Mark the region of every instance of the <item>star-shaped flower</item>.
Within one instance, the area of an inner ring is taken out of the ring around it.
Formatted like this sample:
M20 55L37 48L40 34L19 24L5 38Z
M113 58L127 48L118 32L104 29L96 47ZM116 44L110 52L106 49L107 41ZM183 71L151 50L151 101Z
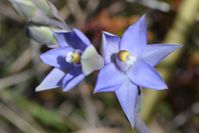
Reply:
M153 67L157 64L173 51L180 47L179 45L169 44L161 44L147 45L146 17L142 16L136 23L132 25L126 30L121 38L115 35L105 32L103 33L101 53L105 61L105 66L100 70L95 88L95 92L115 92L118 99L120 103L122 108L131 124L133 127L135 124L135 118L137 111L138 95L140 87L149 88L156 90L160 90L168 88L163 79Z
M46 77L36 89L36 91L41 91L45 90L59 87L63 88L64 91L67 91L71 89L84 79L86 75L88 75L95 70L99 70L104 64L104 62L102 58L97 52L94 47L88 39L82 32L77 29L73 29L72 31L55 31L55 36L58 42L59 46L59 47L49 51L45 53L40 56L43 62L54 67L55 67Z

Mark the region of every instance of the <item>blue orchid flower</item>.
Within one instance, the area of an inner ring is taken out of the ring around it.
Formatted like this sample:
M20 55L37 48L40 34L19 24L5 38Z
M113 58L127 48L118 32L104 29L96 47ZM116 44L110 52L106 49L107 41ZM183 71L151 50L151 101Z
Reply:
M101 53L105 61L105 66L100 70L97 81L95 89L95 93L98 92L115 92L116 95L131 125L134 126L137 113L138 113L137 105L139 102L139 95L140 87L149 88L156 90L160 90L167 89L167 86L163 79L153 67L156 65L173 51L180 47L179 45L169 44L161 44L147 45L146 17L142 16L136 23L132 25L126 30L121 38L117 36L107 32L103 32Z
M42 54L40 56L43 62L49 65L54 67L54 69L50 72L36 89L36 91L41 91L59 87L63 88L63 91L68 91L78 84L79 83L88 75L92 72L96 70L99 70L104 64L104 62L101 56L99 55L94 47L88 39L82 32L77 29L73 29L72 31L55 31L55 36L59 45L59 47Z

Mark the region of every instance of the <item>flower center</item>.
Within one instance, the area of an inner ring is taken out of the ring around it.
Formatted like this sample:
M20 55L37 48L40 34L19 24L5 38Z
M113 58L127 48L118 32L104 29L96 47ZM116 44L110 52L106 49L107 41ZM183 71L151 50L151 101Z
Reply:
M81 57L80 53L75 51L76 52L68 52L66 56L66 62L78 64L80 63L80 59Z
M117 55L119 60L125 63L130 65L134 63L136 61L136 57L131 54L131 53L125 50L123 50L119 52L118 53Z

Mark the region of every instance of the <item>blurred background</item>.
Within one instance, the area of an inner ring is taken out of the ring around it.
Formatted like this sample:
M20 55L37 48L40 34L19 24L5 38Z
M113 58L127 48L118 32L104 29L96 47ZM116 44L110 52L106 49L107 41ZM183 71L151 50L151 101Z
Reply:
M170 56L161 64L156 67L165 79L169 87L167 91L158 92L150 91L146 89L144 91L141 110L141 114L144 120L148 123L151 133L199 133L199 0L49 0L56 6L67 25L72 28L76 27L80 29L87 35L98 50L101 38L101 31L107 31L121 36L124 30L142 15L146 14L148 21L148 43L170 43L183 45L183 48ZM40 61L39 54L50 49L43 44L47 43L34 38L27 29L30 26L46 26L52 28L57 26L44 23L30 22L30 19L19 15L8 0L1 0L0 3L0 133L78 133L129 133L133 132L114 94L112 93L101 93L93 95L92 92L97 74L96 72L85 79L86 80L74 89L66 93L62 92L61 88L42 92L35 92L35 87L38 85L51 69L51 68ZM27 33L32 39L27 37Z

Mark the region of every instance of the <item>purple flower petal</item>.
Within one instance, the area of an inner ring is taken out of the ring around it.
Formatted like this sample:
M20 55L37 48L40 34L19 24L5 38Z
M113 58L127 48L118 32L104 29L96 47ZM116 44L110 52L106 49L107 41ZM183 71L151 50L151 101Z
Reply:
M119 102L120 102L122 108L125 113L125 114L130 122L131 126L134 127L135 123L135 119L137 111L137 104L139 99L138 98L138 90L137 86L133 84L128 79L124 81L120 88L115 91L117 97Z
M89 45L91 45L91 43L88 39L80 30L76 29L72 30L74 31L68 32L55 32L55 35L58 41L60 46L62 47L65 46L69 46L75 49L78 49L84 51L85 48Z
M142 61L140 61L136 62L128 71L127 74L132 82L139 86L147 88L152 88L150 89L158 90L167 89L167 85L166 84L162 78L155 69L146 63Z
M98 75L98 77L94 91L95 93L98 92L109 92L117 90L121 85L123 81L126 77L125 74L118 70L118 68L114 65L116 64L111 63L106 65L100 70L100 71Z
M67 34L71 32L72 31L60 30L55 30L54 32L54 36L55 36L58 43L60 47L69 47L70 45L66 42L65 38L65 34Z
M40 57L44 63L45 63L52 66L63 69L70 69L73 65L71 63L67 63L65 59L67 52L75 51L70 47L60 47L62 48L57 48L49 51L40 55Z
M103 32L102 35L102 45L101 52L106 64L110 63L110 61L111 63L113 59L114 61L113 56L113 55L119 52L119 44L120 38L117 36L107 32Z
M180 45L166 44L154 44L152 45L148 45L146 46L144 51L142 57L146 63L151 64L149 65L154 66L156 65L167 56L172 52L178 48L182 47Z
M146 22L146 18L144 14L139 20L128 28L124 33L121 39L120 46L120 50L126 50L131 52L134 56L139 57L142 53L144 51L144 47L145 47L147 43L147 39Z
M71 71L67 73L65 77L63 79L63 89L64 87L63 91L66 91L64 92L68 91L74 87L83 80L85 76L84 75L81 70L81 67L77 67L79 68L75 68L71 70Z
M88 38L83 34L85 33L83 33L79 30L75 28L74 30L73 28L73 30L79 38L84 44L88 46L92 44L91 43Z
M44 80L39 84L41 85L37 86L36 91L42 91L50 89L56 88L61 86L61 82L65 74L62 70L55 68L44 78Z

